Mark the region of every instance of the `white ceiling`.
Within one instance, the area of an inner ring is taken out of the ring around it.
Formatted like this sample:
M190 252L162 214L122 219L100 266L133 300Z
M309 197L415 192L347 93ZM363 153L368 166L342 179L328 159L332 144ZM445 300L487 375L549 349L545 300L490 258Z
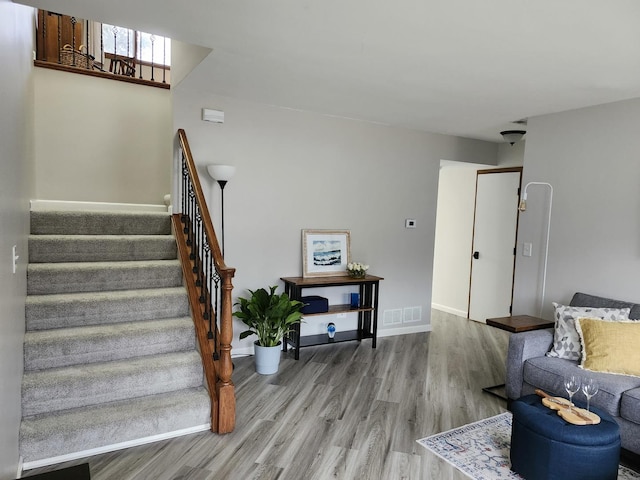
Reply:
M269 104L415 129L501 142L500 130L517 127L511 121L529 117L640 96L640 0L166 0L20 0L26 4L76 16L126 26L214 49L188 79L189 86L204 91Z

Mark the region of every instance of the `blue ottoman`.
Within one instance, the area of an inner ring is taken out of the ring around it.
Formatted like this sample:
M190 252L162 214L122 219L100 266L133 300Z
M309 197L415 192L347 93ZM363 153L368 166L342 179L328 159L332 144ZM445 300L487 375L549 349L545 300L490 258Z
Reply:
M528 480L617 480L620 451L620 439L619 426L610 415L600 409L592 408L602 419L598 425L573 425L566 422L554 411L544 406L537 395L529 395L512 402L511 409L513 414L511 448L511 469Z

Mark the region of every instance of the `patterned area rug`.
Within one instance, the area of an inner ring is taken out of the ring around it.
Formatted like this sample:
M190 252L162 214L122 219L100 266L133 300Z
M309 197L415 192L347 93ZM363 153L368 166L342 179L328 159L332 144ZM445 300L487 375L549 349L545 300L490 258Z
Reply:
M509 411L502 414L441 433L417 440L420 445L433 452L474 480L521 480L522 478L510 470L509 452L510 448L512 415ZM618 480L631 480L640 479L640 474L620 465Z

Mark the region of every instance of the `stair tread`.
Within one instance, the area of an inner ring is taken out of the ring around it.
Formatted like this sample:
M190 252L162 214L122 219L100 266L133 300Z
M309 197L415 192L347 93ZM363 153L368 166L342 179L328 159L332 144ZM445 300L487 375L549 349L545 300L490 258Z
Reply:
M55 240L86 241L95 240L124 241L138 240L145 241L163 239L173 239L174 238L172 234L29 234L29 240L40 241Z
M103 325L95 325L25 332L24 344L25 371L30 371L81 364L94 363L183 350L190 348L195 349L195 337L193 321L189 316L156 320L151 320Z
M50 343L62 340L67 340L71 338L97 338L123 335L131 335L138 332L145 333L159 331L165 329L169 329L179 326L193 325L190 317L179 317L155 320L151 320L136 322L126 322L113 324L82 326L48 330L32 331L25 332L25 343L30 343L38 341Z
M67 410L24 417L20 429L20 452L26 463L35 461L139 439L190 428L208 425L210 421L210 402L208 394L204 386L177 391Z
M28 270L37 271L44 271L89 270L108 268L128 268L133 269L158 266L172 265L176 265L180 266L180 261L177 259L152 259L148 260L132 260L110 261L78 262L35 263L31 263L27 265Z
M31 213L31 232L36 234L59 233L70 230L75 233L97 234L106 230L111 232L154 233L170 233L170 217L168 212L106 210L81 210L75 211L61 210L36 211Z
M177 259L177 247L174 236L170 234L162 234L160 235L29 235L29 255L30 263L45 263L135 260L168 259Z
M97 292L60 293L43 295L28 295L25 303L26 325L28 331L33 331L71 327L119 323L185 316L190 314L185 286L173 287Z
M64 293L44 295L29 295L26 300L26 304L35 304L65 302L94 302L102 300L128 298L173 295L186 295L184 286L179 286L175 287L170 287L143 289L135 289L120 291L90 292L82 292Z
M46 295L72 292L76 293L85 292L133 290L137 289L174 287L183 285L182 268L179 260L175 259L165 260L137 260L93 262L34 263L27 266L27 294L32 295Z
M194 350L189 350L138 357L122 360L70 366L25 372L22 384L22 403L23 415L27 416L48 411L62 410L129 398L133 398L198 386L202 386L202 363L199 353Z

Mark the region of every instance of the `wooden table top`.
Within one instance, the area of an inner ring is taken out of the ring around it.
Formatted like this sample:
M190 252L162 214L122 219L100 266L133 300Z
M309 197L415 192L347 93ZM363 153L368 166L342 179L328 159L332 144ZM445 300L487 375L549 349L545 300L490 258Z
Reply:
M552 328L555 322L527 315L517 315L513 316L487 319L486 324L494 327L514 333L541 329Z

